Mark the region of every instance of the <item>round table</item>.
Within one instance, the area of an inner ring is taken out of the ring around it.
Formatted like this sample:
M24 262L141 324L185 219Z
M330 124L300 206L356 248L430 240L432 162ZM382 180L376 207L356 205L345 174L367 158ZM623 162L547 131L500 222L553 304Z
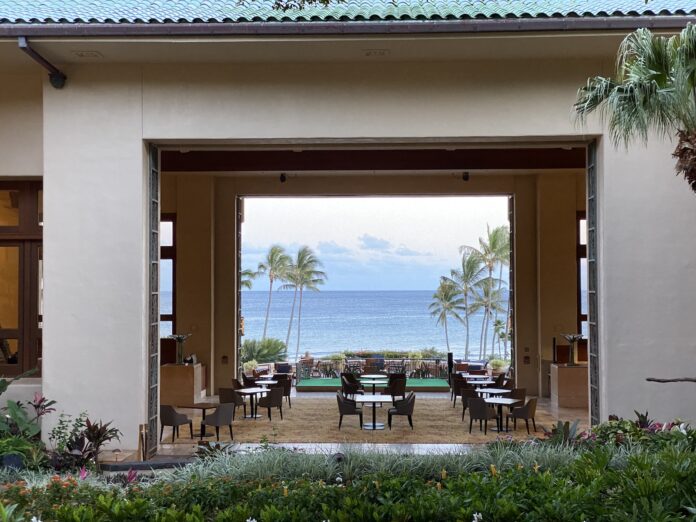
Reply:
M255 404L254 400L255 396L261 394L269 392L266 388L258 387L253 388L243 388L235 391L242 395L250 395L250 408L251 410L250 415L247 415L243 418L250 418L254 419L262 416L256 414Z
M384 430L384 423L376 423L376 406L384 400L384 396L372 394L373 395L356 395L355 401L359 403L372 403L372 423L363 423L363 429L370 430Z
M361 384L372 385L372 394L376 394L376 386L378 385L383 386L381 385L388 386L388 379L385 377L376 378L368 377L361 377L360 380Z

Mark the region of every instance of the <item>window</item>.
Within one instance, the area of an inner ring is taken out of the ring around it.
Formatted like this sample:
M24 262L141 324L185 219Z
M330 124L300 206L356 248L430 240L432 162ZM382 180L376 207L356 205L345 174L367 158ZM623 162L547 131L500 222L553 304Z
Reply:
M588 272L587 253L587 221L585 211L577 212L577 244L576 248L577 254L578 287L577 320L578 331L587 339L589 333L588 326L588 283L587 276Z
M42 325L42 219L39 215L42 207L41 182L0 182L0 375L15 376L35 368L40 369Z
M160 321L160 337L165 337L176 332L175 268L176 256L176 246L175 242L176 232L176 216L173 214L162 214L160 224Z

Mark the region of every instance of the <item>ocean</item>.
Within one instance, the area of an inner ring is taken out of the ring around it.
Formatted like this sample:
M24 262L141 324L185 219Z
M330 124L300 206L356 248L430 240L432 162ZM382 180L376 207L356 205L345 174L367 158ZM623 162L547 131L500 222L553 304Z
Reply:
M429 313L428 307L432 300L433 291L323 291L304 293L303 301L300 346L299 351L300 355L308 351L317 358L345 350L375 349L417 350L434 347L444 352L446 347L444 330ZM245 322L245 339L261 339L268 297L268 291L242 291L242 311ZM293 291L273 291L272 301L267 336L286 340L293 297ZM465 331L463 324L457 321L448 321L450 346L456 357L464 357ZM470 317L470 345L473 355L477 357L483 319L483 312ZM294 359L297 346L297 312L296 308L288 350L289 358ZM492 340L490 331L488 337L489 351Z

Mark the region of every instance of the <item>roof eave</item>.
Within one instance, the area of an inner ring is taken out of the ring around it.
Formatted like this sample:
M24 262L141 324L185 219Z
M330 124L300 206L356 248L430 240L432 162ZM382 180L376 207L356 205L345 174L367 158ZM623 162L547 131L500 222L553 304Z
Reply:
M404 34L461 33L500 33L610 30L625 31L644 27L654 29L682 29L688 22L696 23L696 15L667 15L663 16L639 16L539 18L477 19L431 21L387 21L291 22L185 23L40 23L23 24L0 23L0 37L46 37L169 36L273 35Z

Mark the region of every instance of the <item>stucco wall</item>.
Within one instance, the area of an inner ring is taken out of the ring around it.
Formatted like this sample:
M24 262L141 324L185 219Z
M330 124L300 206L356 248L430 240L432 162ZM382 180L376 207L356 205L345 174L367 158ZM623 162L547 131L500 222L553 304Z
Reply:
M602 343L601 413L603 418L612 413L632 417L634 409L650 412L651 416L660 419L683 418L695 420L694 383L666 384L647 383L645 377L696 377L696 338L693 332L693 323L696 316L696 234L696 194L690 191L684 180L674 175L673 146L653 136L649 149L639 144L627 150L615 148L604 141L599 148L599 194L601 288L600 299L600 332Z
M146 292L146 223L145 149L142 141L140 73L137 69L113 67L97 70L83 69L69 72L71 86L59 91L46 86L44 92L44 213L44 260L43 393L57 402L57 409L74 415L86 410L90 416L113 422L123 433L123 445L131 449L137 446L138 426L146 420ZM47 417L46 435L57 415Z
M35 72L4 70L0 68L2 81L0 83L0 177L14 178L19 177L40 177L43 173L42 94L42 76L38 67Z
M604 68L600 61L555 61L345 64L184 65L136 67L118 66L69 66L69 85L62 91L44 88L45 258L44 392L73 414L85 409L112 420L125 432L124 447L135 447L137 426L145 420L145 278L144 141L175 140L179 141L272 138L282 139L439 137L480 138L580 137L585 132L600 133L595 123L586 131L575 126L569 114L578 84ZM682 181L673 178L669 147L652 146L647 151L635 146L629 154L606 147L601 150L601 213L603 414L649 408L659 417L675 414L696 419L694 402L683 400L688 385L657 388L642 382L643 375L658 369L666 374L696 372L692 331L695 245L690 233L696 223L694 199ZM530 310L518 303L518 331L538 322ZM40 172L26 157L15 171ZM31 131L26 143L39 144L38 130ZM519 186L519 193L534 197L537 189ZM518 274L518 288L531 282ZM539 340L529 335L530 352ZM518 268L533 259L518 258ZM518 219L536 221L536 214ZM351 182L341 177L336 186ZM24 140L18 150L27 150Z

